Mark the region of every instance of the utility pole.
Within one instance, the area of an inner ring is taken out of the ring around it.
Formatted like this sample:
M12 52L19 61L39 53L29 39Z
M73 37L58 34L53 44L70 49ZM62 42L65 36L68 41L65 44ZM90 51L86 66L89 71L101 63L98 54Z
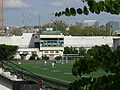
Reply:
M110 25L110 36L112 36L113 28L112 30L113 26L112 25L114 24Z
M3 22L3 0L0 0L0 35L3 35L3 31L4 27Z

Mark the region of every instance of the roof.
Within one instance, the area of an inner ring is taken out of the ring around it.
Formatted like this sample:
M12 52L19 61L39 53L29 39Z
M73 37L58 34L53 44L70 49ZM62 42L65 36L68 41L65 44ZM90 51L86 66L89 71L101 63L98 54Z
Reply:
M60 34L64 32L57 30L56 31L50 30L45 30L47 31L42 31L42 34Z

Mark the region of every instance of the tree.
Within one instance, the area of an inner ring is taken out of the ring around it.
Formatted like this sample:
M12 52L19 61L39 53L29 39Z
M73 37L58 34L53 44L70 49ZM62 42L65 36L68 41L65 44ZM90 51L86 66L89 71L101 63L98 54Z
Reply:
M42 58L42 60L49 60L49 57L47 55L43 55Z
M66 54L70 54L71 52L69 47L64 47L64 52L62 53Z
M78 54L78 50L76 48L72 47L65 47L64 50L64 52L62 53L67 54Z
M14 46L10 45L0 44L0 60L7 60L11 58L12 56L13 58L13 56L16 52L16 51L18 48L18 46Z
M75 9L74 7L70 8L67 7L64 11L60 12L56 12L55 15L56 16L60 17L61 15L72 16L76 16L78 14L83 14L87 15L90 13L88 12L99 14L102 12L106 12L112 14L116 14L116 15L120 14L120 0L106 0L102 1L92 0L81 0L84 2L82 3L87 3L87 6L82 7L84 8L79 8Z
M100 47L97 47L100 49L94 49L93 48L94 52L92 50L92 55L91 53L88 57L80 58L75 62L72 69L72 73L74 76L78 76L80 78L79 80L75 80L74 82L70 84L68 90L80 90L81 88L87 90L120 90L120 56L120 51L116 50L117 51L109 51L108 48L104 51L105 50ZM92 13L100 14L102 12L107 12L107 13L119 15L120 13L120 0L99 0L101 1L93 0L82 0L84 4L84 2L86 2L88 6L84 6L83 8L79 8L75 9L74 7L70 8L67 7L64 11L54 13L56 17L60 17L61 15L70 16L76 16L78 14L83 14L87 15L91 12ZM82 77L82 75L87 73L88 74L92 72L95 72L100 69L101 69L105 71L106 73L110 72L112 74L107 75L103 75L95 78L96 77Z
M52 27L54 31L55 30L59 30L62 31L64 35L80 36L108 36L109 34L109 30L104 30L105 26L104 28L100 28L100 29L93 26L83 27L82 27L81 23L76 22L76 24L74 25L70 25L69 28L69 30L66 30L67 27L68 29L68 27L67 23L66 23L62 21L56 21L55 25L54 23L50 23L46 24L43 26L43 30L46 30L47 27ZM40 29L39 33L43 32L41 30Z
M56 55L55 60L62 60L62 56L57 56Z
M93 47L87 51L87 55L89 56L93 56L95 59L100 60L104 57L105 57L108 52L112 52L111 48L107 45L103 45L101 46L97 46Z
M12 34L17 36L21 36L22 34L22 30L19 28L14 28L16 27L12 28Z
M50 28L50 27L54 29L52 30L58 30L63 31L64 34L66 34L66 29L68 26L68 24L66 22L62 21L53 21L56 23L50 23L46 24L42 27L44 31L45 30L47 29L45 28Z
M101 35L105 35L105 36L110 34L110 30L106 29L109 27L102 25L99 27L99 30Z
M39 59L38 55L33 53L29 59L30 60L37 60L35 59L39 60Z
M69 57L69 55L72 56L78 54L78 49L74 47L65 47L64 50L64 52L62 53L66 54L64 58L65 60L67 58L69 60L74 60L74 57ZM66 57L66 58L65 59L65 57Z
M71 25L69 30L67 31L66 31L69 35L76 36L108 36L109 35L109 31L105 30L102 28L98 29L100 28L96 28L92 26L82 27L80 24L76 23L75 25Z
M78 52L79 52L80 57L81 56L85 56L86 54L86 49L84 47L80 47Z
M79 90L81 88L85 90L120 90L120 77L119 79L120 73L120 51L116 50L115 51L111 51L108 45L103 45L101 46L97 46L89 50L91 50L92 52L92 49L94 53L89 54L89 56L88 57L80 58L75 62L72 69L72 73L73 75L78 77L78 75L80 79L79 80L75 80L74 82L70 84L68 90ZM100 69L104 71L105 73L106 74L95 77L90 76L86 77L83 76L83 74L88 74L88 75L93 72L95 72L99 70L100 70ZM94 54L96 53L97 51L97 54ZM89 52L91 52L89 51L87 51Z
M100 25L99 29L102 30L106 31L106 26L102 25Z

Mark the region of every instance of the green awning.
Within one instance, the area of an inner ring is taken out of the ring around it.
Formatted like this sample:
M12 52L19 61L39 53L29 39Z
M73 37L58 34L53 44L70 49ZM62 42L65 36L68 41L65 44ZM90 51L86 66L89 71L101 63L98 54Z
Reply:
M114 30L116 31L112 31L115 32L120 32L120 30Z

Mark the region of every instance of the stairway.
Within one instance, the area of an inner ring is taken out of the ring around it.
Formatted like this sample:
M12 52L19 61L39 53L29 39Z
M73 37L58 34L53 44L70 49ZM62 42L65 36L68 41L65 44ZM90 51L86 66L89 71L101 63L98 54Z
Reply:
M40 84L38 82L39 78L40 79L44 80L44 82L50 83L59 87L61 86L66 88L67 86L66 84L62 84L63 83L56 82L52 80L47 80L49 79L42 78L39 76L35 74L30 71L27 71L29 70L23 68L18 65L13 63L14 62L6 61L1 61L0 64L0 76L10 80L12 83L13 81L12 85L13 83L12 88L14 88L13 86L15 86L15 89L12 89L12 90L16 90L20 89L21 90L18 86L21 86L19 87L23 88L22 84L26 85L23 87L28 88L29 85L29 88L37 88L33 90L61 90L58 88L53 88L48 86L48 87L45 85L43 84L41 87ZM28 83L32 81L34 83ZM11 90L11 89L5 89L7 90ZM6 88L6 86L4 87Z
M6 69L0 68L0 75L1 75L13 81L23 81L22 76L21 78L16 75L15 73L11 73L10 71Z

